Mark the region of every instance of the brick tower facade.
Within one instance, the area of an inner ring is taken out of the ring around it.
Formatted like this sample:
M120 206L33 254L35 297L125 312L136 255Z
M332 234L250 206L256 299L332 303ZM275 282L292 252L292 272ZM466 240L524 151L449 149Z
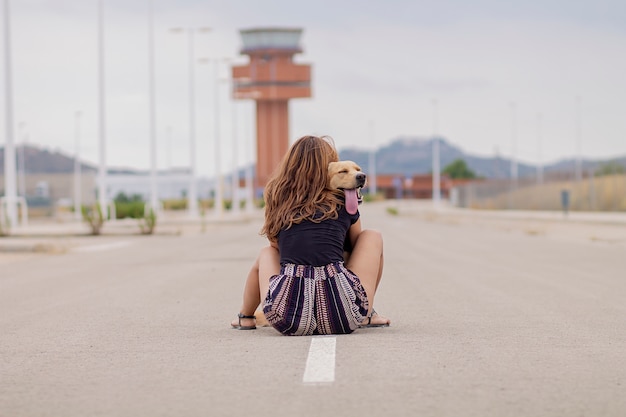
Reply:
M233 84L233 98L238 99L253 99L256 103L256 123L257 147L256 170L256 187L264 187L276 167L288 149L289 143L289 112L288 103L289 99L311 97L311 66L293 63L293 55L303 52L299 45L302 29L282 28L257 28L240 31L243 43L241 54L249 56L249 64L232 68Z

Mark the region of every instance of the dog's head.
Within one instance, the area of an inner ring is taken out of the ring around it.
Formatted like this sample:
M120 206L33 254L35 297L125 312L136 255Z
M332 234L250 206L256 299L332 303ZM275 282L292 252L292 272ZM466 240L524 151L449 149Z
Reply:
M345 195L346 205L346 210L351 214L355 214L358 209L358 204L361 204L362 200L361 188L366 185L366 174L361 171L361 169L354 161L345 161L331 162L328 167L330 187L334 189L343 190Z

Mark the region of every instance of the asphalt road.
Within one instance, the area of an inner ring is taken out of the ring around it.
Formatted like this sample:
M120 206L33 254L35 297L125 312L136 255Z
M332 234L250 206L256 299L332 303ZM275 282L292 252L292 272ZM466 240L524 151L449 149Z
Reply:
M245 222L209 223L203 232L199 225L187 224L176 233L141 236L128 233L68 240L47 238L47 242L64 241L64 248L54 253L0 254L0 417L39 416L332 416L626 416L626 223L572 221L565 218L529 219L456 212L436 213L406 204L399 207L399 216L386 213L387 203L362 206L363 226L382 230L385 243L385 271L377 300L376 310L392 319L391 328L358 330L354 334L332 337L283 337L269 327L247 332L232 330L228 324L238 311L245 274L264 240L257 234L261 224L258 217ZM306 378L311 368L322 375L318 381Z

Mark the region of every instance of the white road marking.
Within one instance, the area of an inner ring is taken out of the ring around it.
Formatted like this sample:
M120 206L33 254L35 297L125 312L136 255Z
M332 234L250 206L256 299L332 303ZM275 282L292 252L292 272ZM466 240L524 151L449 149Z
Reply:
M335 376L335 363L336 337L321 336L312 338L303 378L303 383L330 383L334 382Z
M76 252L94 252L110 250L128 246L132 243L129 241L119 241L117 242L107 243L96 245L87 246L79 247L72 249Z

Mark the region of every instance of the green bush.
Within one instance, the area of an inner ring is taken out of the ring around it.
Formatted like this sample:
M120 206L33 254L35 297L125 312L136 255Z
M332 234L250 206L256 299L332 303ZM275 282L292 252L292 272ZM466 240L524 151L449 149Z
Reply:
M368 192L367 193L363 193L363 200L364 202L368 202L379 201L384 200L384 196L382 193L378 192L377 193L373 195Z
M143 200L141 195L137 194L128 197L124 192L119 192L114 199L116 215L116 219L132 218L137 219L143 218L145 213L145 203Z
M0 237L8 236L9 234L9 223L8 219L9 218L5 219L0 218Z
M104 217L100 205L96 203L91 206L82 206L81 208L84 221L88 223L92 231L92 235L100 235L102 227L104 223Z
M117 203L126 203L142 201L144 200L140 194L135 194L131 196L127 196L124 192L119 192L113 200Z
M163 205L165 210L186 210L187 208L187 199L168 199L170 200L165 200L163 201Z
M462 159L457 159L452 162L443 169L442 173L453 179L471 179L476 178L476 174L468 167L466 162Z
M156 224L156 214L154 210L150 209L148 214L142 217L139 221L139 225L141 233L145 235L149 235L153 234Z
M213 208L214 204L214 200L212 199L208 199L206 200L200 200L200 208L203 210L209 210Z
M144 217L145 211L145 202L141 201L121 202L115 201L116 213L116 218L118 219L129 218L140 219Z

